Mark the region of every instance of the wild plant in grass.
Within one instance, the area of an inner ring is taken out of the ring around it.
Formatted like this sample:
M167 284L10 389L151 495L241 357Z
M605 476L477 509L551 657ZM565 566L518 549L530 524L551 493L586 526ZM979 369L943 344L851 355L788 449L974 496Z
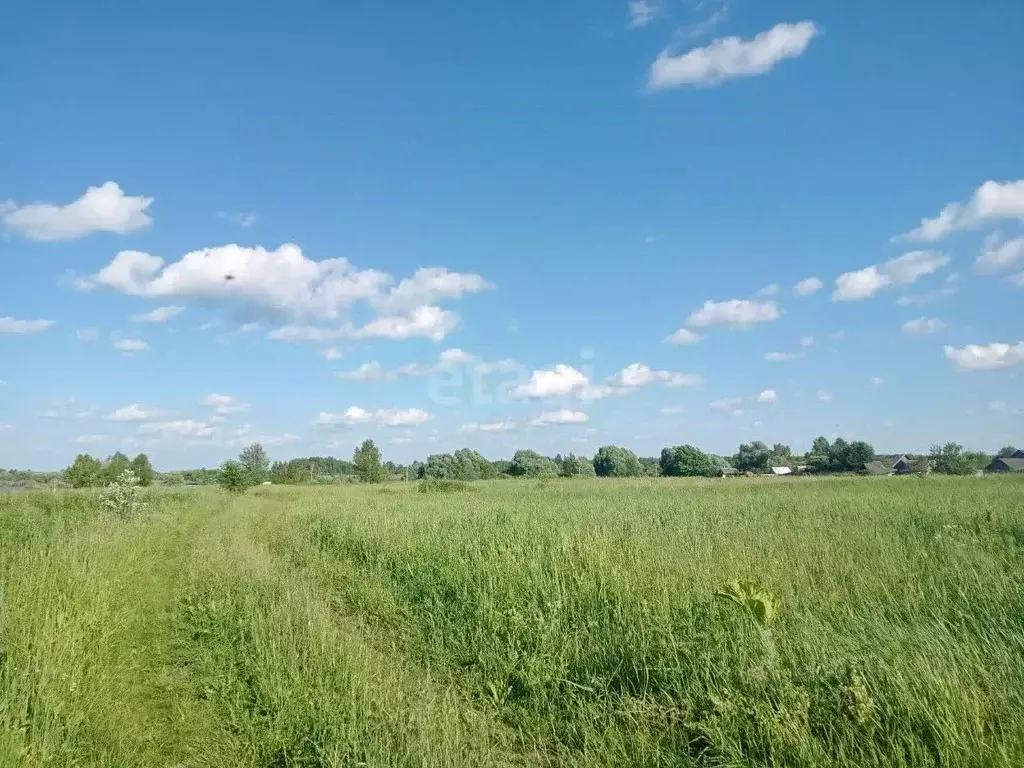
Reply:
M741 606L760 627L766 628L774 621L778 614L780 603L780 599L758 583L750 580L740 580L731 582L715 593L716 597L724 598Z
M142 499L142 493L139 479L132 470L126 469L102 491L101 506L121 518L126 519L139 515L145 508L146 504Z

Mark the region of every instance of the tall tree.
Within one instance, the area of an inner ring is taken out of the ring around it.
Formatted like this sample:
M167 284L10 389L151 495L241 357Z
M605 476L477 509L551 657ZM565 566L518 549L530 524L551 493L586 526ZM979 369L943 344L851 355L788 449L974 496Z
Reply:
M1018 450L1015 446L1009 445L1000 449L998 453L997 452L997 457L1002 458L1006 458L1013 457Z
M584 456L580 456L570 453L562 459L560 474L564 477L595 477L596 473L593 463L590 459Z
M148 486L152 485L154 479L155 473L148 455L144 453L140 453L131 460L130 467L138 481L140 486Z
M521 477L532 477L557 476L558 470L554 462L550 459L532 450L524 449L516 452L508 469L508 474Z
M738 451L732 459L733 466L740 471L767 472L770 468L772 460L772 450L763 441L753 441L752 443L740 445Z
M74 488L82 488L100 485L102 478L102 465L97 459L88 454L79 454L71 466L64 471L65 480Z
M131 463L128 457L123 452L116 452L106 460L103 469L102 484L107 485L117 480L122 475L124 471L130 469Z
M665 476L712 476L718 473L719 463L711 456L691 445L679 445L662 450L660 461L661 474Z
M266 481L270 468L270 460L263 446L257 442L247 446L239 453L238 461L250 475L252 484L258 484Z
M240 462L231 460L224 463L221 468L217 476L217 482L221 487L230 492L239 494L244 492L252 483L252 477L248 470Z
M367 439L354 451L353 462L356 474L362 483L381 483L387 479L387 471L383 465L381 458L381 452L372 440Z
M974 470L970 457L965 453L962 445L950 442L941 446L937 445L932 446L930 455L933 463L935 472L951 475L970 475Z
M635 477L643 474L643 469L637 455L625 447L611 445L600 447L593 460L594 467L597 475L601 477Z

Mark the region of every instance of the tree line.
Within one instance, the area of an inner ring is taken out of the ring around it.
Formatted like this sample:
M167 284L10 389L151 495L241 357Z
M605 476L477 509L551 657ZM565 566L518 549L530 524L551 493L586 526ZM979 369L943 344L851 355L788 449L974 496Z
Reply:
M863 441L838 438L831 442L824 436L814 439L810 452L795 455L788 445L756 441L741 444L733 456L710 454L688 444L665 447L657 458L640 456L624 446L607 445L599 448L593 457L570 454L550 457L529 449L517 450L510 460L490 460L474 449L465 448L449 453L439 453L406 465L384 460L380 450L372 440L366 440L355 450L351 461L332 457L304 457L271 463L264 446L252 443L218 469L185 470L157 475L144 452L131 459L119 452L102 461L87 454L79 454L71 466L62 472L64 481L75 488L108 486L126 469L131 469L143 487L158 480L164 484L220 485L235 492L261 483L294 484L353 482L378 483L393 480L440 480L471 481L513 477L711 477L728 468L747 473L767 473L774 467L786 466L821 473L858 472L877 458L873 446ZM968 475L986 467L992 458L988 453L967 451L956 442L933 446L929 454L909 456L912 472ZM995 456L1012 456L1018 449L1006 445Z

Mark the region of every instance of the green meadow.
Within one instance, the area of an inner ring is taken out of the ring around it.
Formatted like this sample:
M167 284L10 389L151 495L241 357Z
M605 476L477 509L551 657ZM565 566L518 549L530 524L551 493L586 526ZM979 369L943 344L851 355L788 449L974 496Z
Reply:
M258 487L239 497L214 489L150 489L145 510L127 521L104 511L93 491L0 494L0 766L156 768L326 766L605 766L1019 766L1024 764L1024 483L1020 477L818 479L501 481L433 486Z

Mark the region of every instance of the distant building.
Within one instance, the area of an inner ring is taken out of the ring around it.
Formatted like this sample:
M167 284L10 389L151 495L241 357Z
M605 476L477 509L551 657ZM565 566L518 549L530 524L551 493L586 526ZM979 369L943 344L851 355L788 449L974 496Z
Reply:
M1024 459L1024 449L1019 449L1014 452L1010 458L1020 459Z
M792 469L787 466L780 466L771 468L771 473L776 476L783 476L787 475L792 474Z
M892 454L890 455L884 455L876 456L875 463L881 463L886 465L891 469L892 473L899 474L908 474L913 471L912 460L907 454Z
M740 471L732 467L721 467L719 470L719 477L735 477L740 475Z
M999 473L1016 472L1024 472L1024 457L1012 457L1008 458L996 458L986 467L986 471Z

